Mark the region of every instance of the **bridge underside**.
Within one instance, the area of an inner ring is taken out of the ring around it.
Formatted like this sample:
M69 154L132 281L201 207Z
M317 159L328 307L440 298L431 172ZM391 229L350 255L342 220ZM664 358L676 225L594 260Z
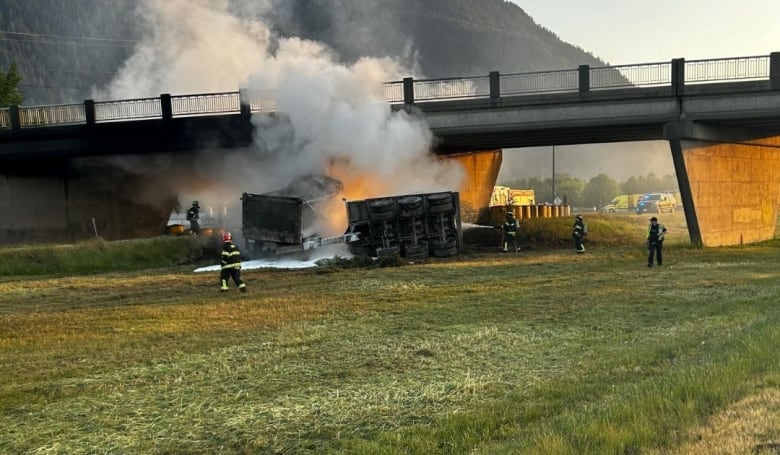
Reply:
M27 163L24 169L15 169L13 173L6 168L0 178L0 243L56 242L80 240L96 236L111 240L158 235L163 232L172 209L177 204L176 193L157 177L133 175L120 169L107 166L75 166L71 160L50 161L44 166Z
M780 201L780 136L773 136L761 131L725 127L721 125L690 122L677 122L666 125L665 132L670 143L692 243L696 245L709 246L735 245L772 239L775 235Z

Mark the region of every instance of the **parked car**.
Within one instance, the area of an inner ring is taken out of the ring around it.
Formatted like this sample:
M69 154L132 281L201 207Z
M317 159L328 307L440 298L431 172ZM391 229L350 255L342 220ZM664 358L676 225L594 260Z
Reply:
M647 193L637 202L636 209L636 214L649 213L664 213L662 212L674 213L677 206L676 200L673 195L666 193Z

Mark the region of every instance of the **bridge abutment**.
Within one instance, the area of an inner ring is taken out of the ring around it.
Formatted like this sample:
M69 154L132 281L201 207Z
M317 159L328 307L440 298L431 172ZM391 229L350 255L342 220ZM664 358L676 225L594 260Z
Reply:
M104 239L111 240L158 235L163 233L176 197L157 193L159 202L140 202L137 196L145 191L148 182L125 176L90 175L86 176L73 175L66 171L56 172L49 171L31 174L6 173L0 175L0 243L65 242L94 238L96 234Z
M753 243L774 238L780 201L780 136L762 137L760 132L687 122L676 122L664 128L671 146L692 243L707 247Z

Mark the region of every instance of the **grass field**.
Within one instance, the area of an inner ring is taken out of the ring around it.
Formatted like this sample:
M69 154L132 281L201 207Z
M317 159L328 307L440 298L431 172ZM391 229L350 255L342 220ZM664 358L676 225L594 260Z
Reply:
M498 254L496 231L470 232L466 252L454 258L383 267L350 267L347 261L305 270L246 270L249 293L219 293L216 274L191 273L205 252L187 238L83 245L0 248L0 453L90 454L257 453L454 454L566 454L775 453L780 440L780 240L738 247L703 249L688 248L683 218L677 214L662 217L671 230L663 267L646 268L642 236L646 220L633 217L587 216L590 231L587 254L575 255L568 236L571 220L543 220L523 223L523 253Z

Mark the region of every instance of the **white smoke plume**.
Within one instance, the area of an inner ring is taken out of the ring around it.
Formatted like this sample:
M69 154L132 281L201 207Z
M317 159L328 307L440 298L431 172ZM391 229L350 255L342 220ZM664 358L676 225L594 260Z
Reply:
M96 99L123 99L157 96L162 93L187 94L234 91L244 87L253 98L272 99L281 115L255 114L253 118L257 132L257 145L251 150L200 154L184 166L170 166L170 159L162 169L157 162L139 166L141 159L119 160L139 172L163 172L177 175L168 180L179 183L182 199L237 201L242 192L262 193L284 187L297 177L306 174L328 173L344 181L346 197L361 197L443 190L457 190L463 177L462 169L456 163L438 159L430 153L433 138L424 121L402 112L393 112L384 100L383 81L398 80L408 72L390 59L364 58L353 64L339 64L330 49L319 43L296 38L278 38L254 15L239 16L233 13L227 0L143 0L140 14L148 21L149 33L106 90ZM269 7L269 3L253 2L255 12Z

